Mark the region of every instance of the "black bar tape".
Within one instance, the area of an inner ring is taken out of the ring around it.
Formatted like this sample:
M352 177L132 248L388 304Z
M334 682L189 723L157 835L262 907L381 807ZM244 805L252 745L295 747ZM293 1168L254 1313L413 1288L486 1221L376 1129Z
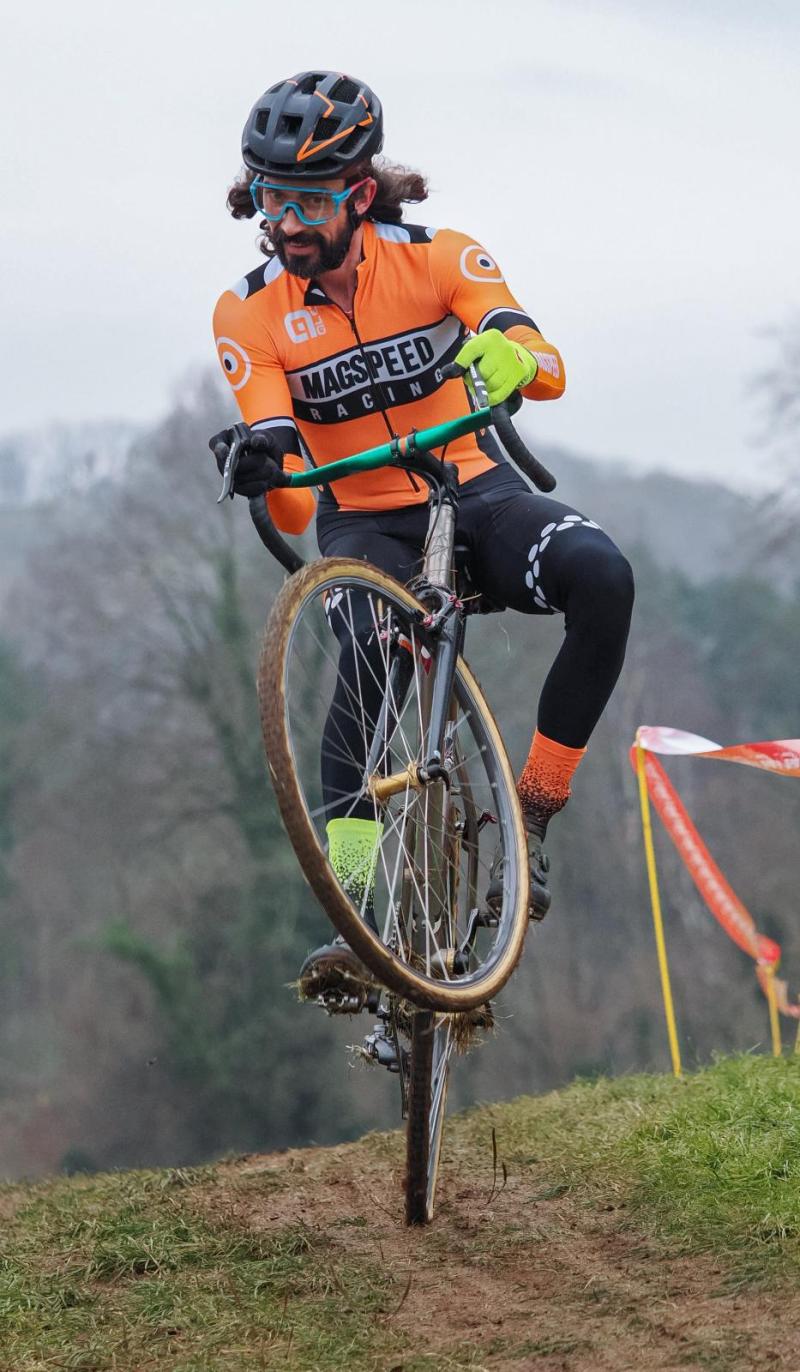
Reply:
M549 493L556 488L556 479L527 448L512 424L507 401L491 408L491 419L497 435L506 451L514 463L542 492Z
M305 565L304 559L286 542L276 528L269 513L265 497L262 495L249 498L250 515L263 544L291 575Z

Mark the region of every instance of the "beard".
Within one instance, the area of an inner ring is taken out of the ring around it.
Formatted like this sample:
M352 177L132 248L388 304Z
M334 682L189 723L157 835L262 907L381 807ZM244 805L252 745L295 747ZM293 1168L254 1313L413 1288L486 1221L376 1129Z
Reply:
M272 245L279 260L286 270L299 278L310 279L336 269L341 266L347 255L356 229L361 221L349 202L346 206L347 218L339 233L331 240L310 228L288 238L280 227L275 227L270 234ZM298 256L290 252L292 245L313 247L316 251Z

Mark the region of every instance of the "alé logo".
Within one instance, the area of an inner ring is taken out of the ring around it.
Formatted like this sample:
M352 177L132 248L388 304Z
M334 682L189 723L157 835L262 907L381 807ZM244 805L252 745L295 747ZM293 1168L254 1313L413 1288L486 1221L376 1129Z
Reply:
M287 313L284 318L284 325L289 338L294 343L305 343L326 332L325 325L318 311L312 307Z

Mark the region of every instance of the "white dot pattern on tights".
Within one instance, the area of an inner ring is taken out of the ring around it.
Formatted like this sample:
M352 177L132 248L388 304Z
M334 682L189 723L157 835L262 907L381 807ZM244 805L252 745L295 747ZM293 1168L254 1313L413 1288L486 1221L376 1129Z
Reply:
M549 605L539 579L540 575L541 557L554 535L578 527L600 529L599 524L578 514L565 515L561 522L550 522L541 531L540 542L531 546L528 555L528 560L531 565L525 575L525 582L528 588L534 592L534 603L540 608L553 612L554 607Z

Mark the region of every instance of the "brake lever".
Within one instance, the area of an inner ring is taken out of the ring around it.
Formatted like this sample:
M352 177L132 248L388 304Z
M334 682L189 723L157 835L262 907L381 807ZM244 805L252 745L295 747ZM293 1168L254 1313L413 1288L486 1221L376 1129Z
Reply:
M222 503L226 497L233 499L235 494L234 483L244 441L250 434L249 426L243 423L237 423L232 426L233 440L230 446L223 471L223 480L221 490L216 503Z
M523 398L518 391L514 391L504 402L490 408L491 422L503 446L516 466L543 492L548 493L555 489L557 483L555 477L529 450L511 423L511 416L521 408ZM467 369L454 361L442 368L442 376L446 379L464 379Z
M485 384L476 363L470 365L469 371L472 385L479 408L484 408L488 407L488 395Z
M472 363L468 368L463 366L456 361L452 361L441 368L441 376L446 380L465 380L468 370L471 384L480 408L489 408L488 395L485 384L476 363ZM522 406L522 395L515 390L505 403L509 405L510 413L514 413Z

